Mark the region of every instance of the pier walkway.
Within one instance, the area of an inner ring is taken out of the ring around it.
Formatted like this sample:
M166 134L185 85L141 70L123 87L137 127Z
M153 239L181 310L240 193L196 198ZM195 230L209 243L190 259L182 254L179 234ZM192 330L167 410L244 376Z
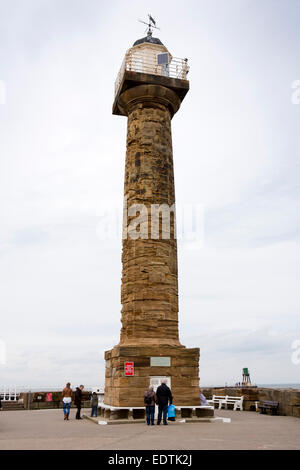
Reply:
M134 450L147 449L168 450L183 449L187 450L198 449L218 450L225 449L267 449L300 449L300 418L262 415L254 412L247 412L220 410L216 410L216 416L231 418L231 423L172 423L168 426L147 426L143 424L97 425L86 419L79 421L75 420L75 410L71 410L71 421L63 421L63 415L62 410L38 410L34 411L0 411L0 450L24 449L40 450L45 449L84 449L99 450L103 449L122 450ZM87 414L91 410L81 410Z

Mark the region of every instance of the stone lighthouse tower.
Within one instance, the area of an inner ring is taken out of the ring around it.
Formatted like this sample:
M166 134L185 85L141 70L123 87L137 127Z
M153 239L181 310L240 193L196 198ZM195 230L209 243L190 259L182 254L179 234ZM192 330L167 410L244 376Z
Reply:
M179 342L178 319L178 283L175 199L172 146L171 121L189 89L187 78L188 68L187 59L175 59L159 39L153 37L150 27L147 36L139 40L127 51L116 82L113 114L127 117L127 143L125 168L121 298L122 306L122 325L119 344L105 354L106 368L104 404L116 407L143 407L144 392L152 382L155 387L162 378L167 378L172 390L175 405L200 405L199 382L199 348L188 349Z

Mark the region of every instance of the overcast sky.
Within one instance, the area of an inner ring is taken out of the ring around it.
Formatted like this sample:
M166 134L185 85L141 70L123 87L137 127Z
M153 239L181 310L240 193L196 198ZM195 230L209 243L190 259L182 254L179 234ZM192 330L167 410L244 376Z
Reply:
M111 115L114 82L125 53L135 40L144 36L144 26L136 21L151 13L162 29L156 34L175 57L188 57L190 64L190 91L172 122L177 205L182 206L199 205L204 208L204 241L200 247L185 240L179 242L180 342L189 347L200 347L200 375L202 385L220 385L241 380L241 369L248 366L255 383L300 383L300 366L291 363L292 342L300 338L299 300L300 258L300 193L299 142L300 106L292 103L292 84L300 78L300 0L240 0L172 1L28 0L0 0L0 81L2 89L6 88L6 99L0 105L0 339L7 345L7 363L0 366L0 385L62 386L69 379L73 384L104 385L104 351L119 342L120 317L121 240L116 236L102 238L101 229L105 208L115 214L122 205L126 128L126 118Z

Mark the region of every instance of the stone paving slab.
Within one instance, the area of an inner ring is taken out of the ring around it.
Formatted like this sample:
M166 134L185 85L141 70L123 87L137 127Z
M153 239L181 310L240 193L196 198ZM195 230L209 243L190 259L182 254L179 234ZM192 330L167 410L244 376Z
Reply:
M197 449L201 450L244 449L300 449L300 422L298 418L279 416L260 415L254 412L244 412L224 410L216 411L216 416L231 418L231 423L185 423L166 426L147 426L143 423L134 425L107 426L95 425L88 420L75 421L75 410L71 410L71 421L64 421L62 410L37 410L35 411L14 411L0 412L0 449L27 449L38 450L43 449L74 450L79 449L102 450L141 450L145 449L156 450L188 450ZM83 410L84 414L91 410Z

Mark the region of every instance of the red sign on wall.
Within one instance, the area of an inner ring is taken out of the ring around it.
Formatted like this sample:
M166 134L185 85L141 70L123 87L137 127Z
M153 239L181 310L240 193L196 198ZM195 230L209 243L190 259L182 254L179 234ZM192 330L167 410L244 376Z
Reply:
M134 362L125 362L124 366L124 370L125 376L134 376Z
M47 393L46 397L46 401L48 402L52 402L52 393Z

